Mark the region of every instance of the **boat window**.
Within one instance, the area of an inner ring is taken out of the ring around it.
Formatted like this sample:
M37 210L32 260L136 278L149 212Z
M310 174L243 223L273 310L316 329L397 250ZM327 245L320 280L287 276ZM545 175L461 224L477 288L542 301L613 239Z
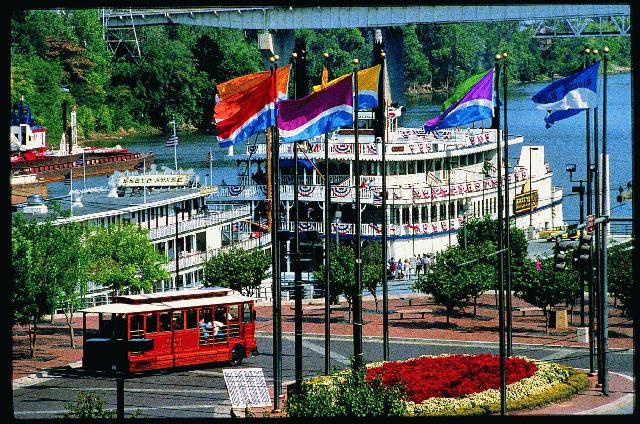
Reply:
M460 159L460 166L467 166L467 156L461 156Z
M435 171L440 171L442 168L442 160L440 159L438 159L434 161L435 163Z
M424 160L421 160L417 161L417 172L420 173L424 173L425 171L425 162Z
M432 205L431 208L431 221L436 221L437 219L437 207L434 205Z
M130 320L130 339L135 339L144 338L144 315L133 315Z
M184 323L183 312L181 311L174 311L173 314L172 321L172 325L175 330L180 330L184 329Z
M416 161L409 161L408 164L408 174L415 174L416 172Z
M243 322L247 323L252 321L250 304L249 303L245 303L244 305L243 303Z
M160 331L171 331L171 320L170 313L168 312L164 312L160 314Z
M197 326L197 317L196 310L194 309L190 309L186 311L186 316L187 328L189 329L196 328Z
M158 329L157 328L157 318L156 314L152 313L148 313L146 316L146 332L149 333L156 333Z

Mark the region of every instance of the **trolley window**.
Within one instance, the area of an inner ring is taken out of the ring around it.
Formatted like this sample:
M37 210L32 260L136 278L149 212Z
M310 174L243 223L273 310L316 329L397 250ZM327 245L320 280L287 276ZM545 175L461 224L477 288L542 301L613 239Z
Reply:
M186 318L187 326L186 328L190 329L197 328L198 324L197 316L196 311L195 309L190 309L186 311Z
M239 306L236 304L232 305L229 305L229 321L232 321L237 322L239 319Z
M155 333L158 331L157 320L157 315L153 313L150 313L146 315L146 332L149 333Z
M130 320L130 339L135 339L144 338L144 315L133 315Z
M251 322L251 310L250 305L249 303L245 303L244 305L243 303L243 322L248 323L246 322Z
M173 314L172 323L174 330L180 330L184 329L184 323L183 312L181 311L174 311Z
M171 320L170 313L168 312L164 312L160 314L160 331L171 331Z

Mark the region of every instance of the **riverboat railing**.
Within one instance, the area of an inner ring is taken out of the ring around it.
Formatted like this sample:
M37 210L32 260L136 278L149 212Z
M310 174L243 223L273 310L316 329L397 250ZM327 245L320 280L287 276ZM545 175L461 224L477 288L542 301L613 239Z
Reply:
M222 211L210 210L208 214L197 215L191 219L185 221L179 222L178 227L179 233L194 231L225 222L250 215L250 205L239 205L235 208ZM151 229L149 234L150 240L155 240L168 237L175 235L176 230L174 222L170 224L162 227Z
M408 202L454 198L462 198L469 194L475 194L487 190L494 190L497 186L497 177L488 177L483 179L428 186L419 186L407 184L402 186L393 186L389 188L387 197L389 201ZM261 200L266 198L267 191L265 186L252 186L231 185L222 186L217 194L213 194L212 198L220 200ZM360 178L359 188L362 202L376 204L382 201L381 176L365 176ZM355 188L350 179L344 184L330 186L332 202L352 202L355 197ZM304 201L324 201L325 185L298 185L298 192L300 199ZM509 174L509 182L514 185L527 180L529 172L527 168L517 168L514 173ZM281 189L281 200L290 200L294 198L294 185L282 184Z
M402 156L442 152L452 149L456 150L476 147L496 142L496 131L489 129L459 129L445 130L427 133L420 129L414 128L398 128L398 130L390 134L386 147L386 154L388 159ZM355 145L352 139L352 131L346 130L333 132L329 140L329 154L332 159L353 159ZM298 151L302 154L302 158L316 158L320 159L324 157L324 140L317 138L298 145ZM363 139L360 143L360 155L363 160L381 160L381 143L376 140L370 141ZM246 152L240 153L251 157L262 157L266 155L266 146L262 144L246 145ZM293 157L293 144L282 144L280 148L281 157ZM510 143L519 140L521 136L511 136Z

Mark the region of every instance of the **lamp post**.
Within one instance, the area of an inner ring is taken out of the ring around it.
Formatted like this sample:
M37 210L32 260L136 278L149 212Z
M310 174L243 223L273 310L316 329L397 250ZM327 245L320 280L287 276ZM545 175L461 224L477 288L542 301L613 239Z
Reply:
M580 184L572 186L572 192L576 192L579 193L579 203L580 207L579 212L579 223L582 224L584 223L584 199L585 189L583 185L586 181L581 179L579 180L573 180L572 176L575 171L576 173L576 164L566 164L566 170L570 175L570 182L577 182ZM582 268L579 269L580 279L580 326L583 327L585 326L584 319L584 307L585 303L584 288L584 277Z

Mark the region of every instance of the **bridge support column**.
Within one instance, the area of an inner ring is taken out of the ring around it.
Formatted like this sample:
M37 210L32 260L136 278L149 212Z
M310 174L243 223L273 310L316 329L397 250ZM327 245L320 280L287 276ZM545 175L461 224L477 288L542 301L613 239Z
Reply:
M276 54L280 57L279 66L283 66L288 64L292 53L295 49L294 30L273 30L268 33L271 35L271 46L272 50L263 49L264 45L259 45L260 52L261 51L264 69L268 69L271 64L268 59L273 55Z

